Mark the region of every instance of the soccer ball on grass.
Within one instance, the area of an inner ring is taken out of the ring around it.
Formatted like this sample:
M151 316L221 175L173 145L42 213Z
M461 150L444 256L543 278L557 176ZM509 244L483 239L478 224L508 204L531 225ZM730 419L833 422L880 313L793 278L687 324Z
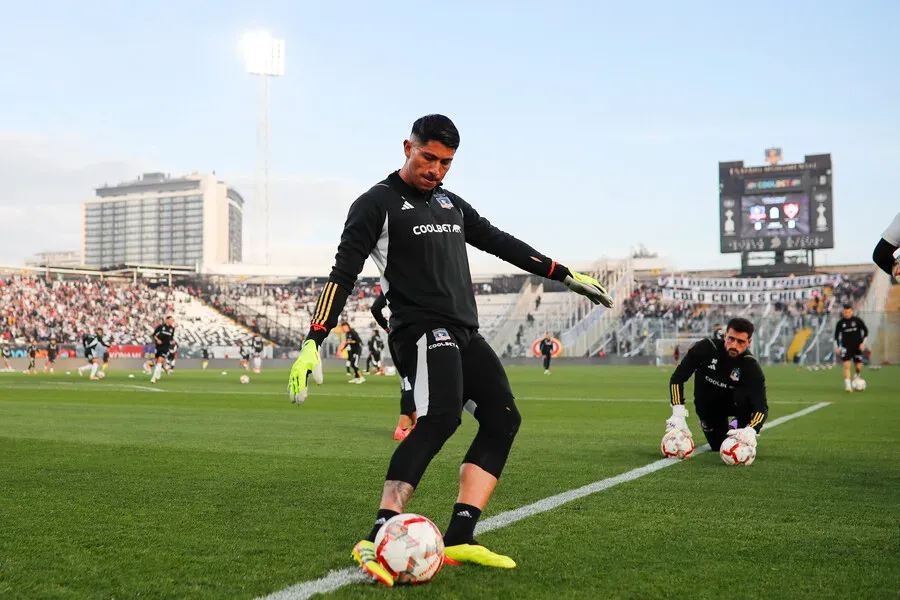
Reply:
M747 444L742 443L733 437L728 437L723 442L719 451L720 456L725 463L732 466L748 466L752 464L756 457L756 448Z
M104 379L105 377L105 372L101 371L98 371L97 375L98 379Z
M248 384L250 381L249 377L246 375L242 375L240 378L240 383L243 384Z
M686 459L693 454L695 447L692 437L687 430L674 429L665 433L661 441L660 448L664 457L671 458Z
M403 584L424 583L430 581L441 569L444 559L444 545L441 533L432 521L423 516L415 514L400 514L388 520L380 529L374 542L376 549L376 556L380 564L391 573L397 583Z
M861 378L857 378L852 381L852 387L854 391L862 392L866 390L866 381Z

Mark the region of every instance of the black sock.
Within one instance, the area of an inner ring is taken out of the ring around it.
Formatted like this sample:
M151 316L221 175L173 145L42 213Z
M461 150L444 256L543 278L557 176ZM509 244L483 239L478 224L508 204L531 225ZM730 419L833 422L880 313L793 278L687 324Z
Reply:
M455 503L450 522L444 537L445 546L450 546L470 543L474 543L474 529L476 524L482 513L482 511L476 507L468 504L460 503Z
M378 532L384 524L387 521L400 513L391 510L383 509L379 509L376 516L376 520L372 530L367 538L367 540L374 542Z

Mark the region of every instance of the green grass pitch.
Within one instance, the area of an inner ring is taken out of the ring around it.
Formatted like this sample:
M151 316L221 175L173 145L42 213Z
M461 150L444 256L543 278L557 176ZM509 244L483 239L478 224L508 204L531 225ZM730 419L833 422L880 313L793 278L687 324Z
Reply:
M286 371L267 371L241 386L236 368L228 373L178 371L150 391L146 376L112 371L104 381L90 382L77 376L0 374L0 598L239 598L252 599L351 565L349 548L371 528L393 442L399 405L397 378L370 377L364 385L348 385L342 371L332 370L300 409L285 397ZM481 542L518 560L517 570L501 571L469 566L444 568L428 585L391 589L355 584L330 594L342 598L896 598L900 591L900 370L865 371L868 391L845 395L840 372L768 367L770 420L827 400L832 405L762 433L757 461L749 468L728 467L711 452L480 536ZM508 370L525 421L485 518L655 461L668 409L667 369L632 367L557 367L548 378L537 364ZM432 464L408 508L446 526L455 496L458 465L475 431L474 421L469 416ZM689 422L699 444L703 438L691 404Z

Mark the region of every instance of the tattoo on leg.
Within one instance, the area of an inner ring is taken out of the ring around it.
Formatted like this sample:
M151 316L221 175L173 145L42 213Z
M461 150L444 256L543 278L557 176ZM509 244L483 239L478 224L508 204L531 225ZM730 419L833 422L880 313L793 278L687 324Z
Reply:
M400 481L390 480L385 482L382 499L382 508L388 508L402 513L406 504L409 500L414 492L414 488L411 484Z

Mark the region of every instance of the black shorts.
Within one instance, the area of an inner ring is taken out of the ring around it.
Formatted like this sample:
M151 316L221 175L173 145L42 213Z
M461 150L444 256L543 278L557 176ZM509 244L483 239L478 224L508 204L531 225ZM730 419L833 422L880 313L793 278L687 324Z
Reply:
M170 348L167 346L157 346L155 352L155 358L166 358L170 351Z
M47 358L46 360L49 362L55 362L57 358L57 354L53 353L48 353Z
M399 363L399 371L412 388L417 417L451 415L460 420L464 409L480 421L491 418L496 411L511 411L518 415L507 376L499 359L491 347L476 330L465 329L430 324L410 326L389 335Z
M348 361L351 367L355 369L358 368L359 362L361 356L361 352L348 351Z
M381 352L379 351L372 351L371 350L370 355L374 361L379 362L381 361Z
M863 351L857 348L856 349L844 348L840 348L840 360L843 362L847 362L852 360L855 363L861 363L863 359Z

